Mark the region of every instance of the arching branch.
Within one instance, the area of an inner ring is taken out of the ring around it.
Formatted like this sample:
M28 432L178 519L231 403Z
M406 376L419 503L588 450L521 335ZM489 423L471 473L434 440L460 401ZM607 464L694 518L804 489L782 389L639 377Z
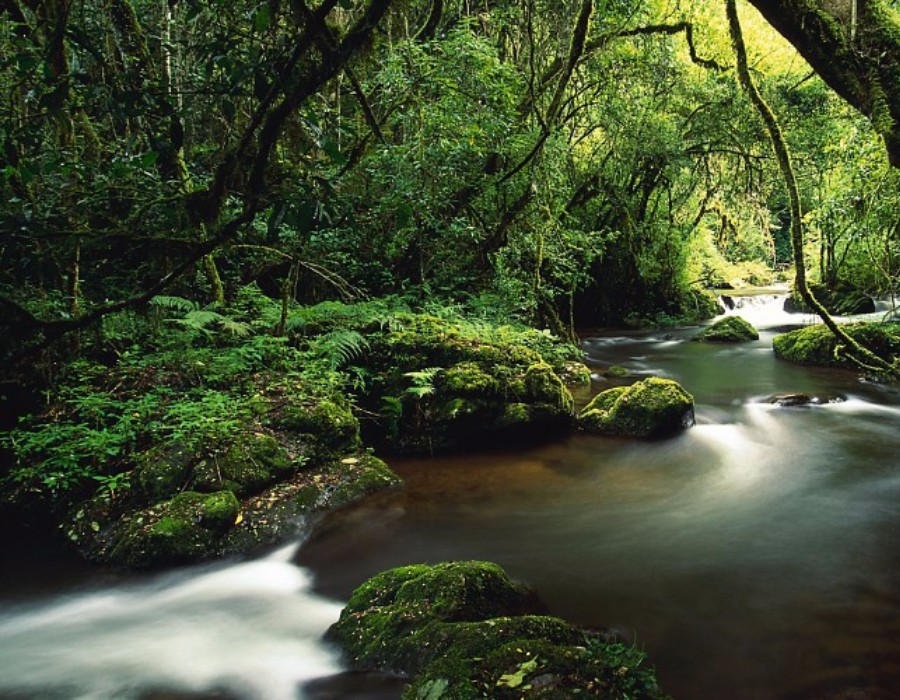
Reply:
M804 252L804 237L800 193L787 142L775 115L753 82L748 65L747 56L735 0L726 0L726 8L732 42L737 62L737 70L739 82L764 123L770 138L788 194L790 209L790 232L795 272L795 288L803 300L822 320L825 325L847 349L847 353L858 364L865 369L889 375L896 375L896 368L861 345L844 331L833 319L811 291L807 282Z
M829 86L855 108L870 119L876 130L883 136L891 165L896 168L900 167L900 20L885 0L870 0L858 3L835 3L824 0L750 0L771 25L790 42Z

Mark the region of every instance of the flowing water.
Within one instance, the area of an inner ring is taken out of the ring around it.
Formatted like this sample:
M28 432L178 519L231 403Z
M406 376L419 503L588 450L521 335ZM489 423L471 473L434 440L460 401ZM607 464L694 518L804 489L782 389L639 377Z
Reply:
M611 628L647 650L665 688L677 699L900 698L900 395L893 389L861 381L851 372L797 367L775 360L770 347L775 330L813 320L780 312L781 297L740 298L735 311L762 329L761 340L732 347L689 342L696 329L588 337L584 343L593 367L623 365L636 375L667 376L682 382L696 397L697 426L674 439L647 442L577 435L542 447L392 462L408 483L404 494L376 500L336 516L294 556L292 547L261 560L188 570L137 581L60 584L67 592L44 590L0 599L0 698L398 698L398 683L389 678L341 676L336 658L318 639L353 588L374 573L398 564L476 558L495 561L536 589L555 613L586 626ZM821 405L785 409L766 402L771 395L798 392L835 400ZM610 385L597 376L591 393Z

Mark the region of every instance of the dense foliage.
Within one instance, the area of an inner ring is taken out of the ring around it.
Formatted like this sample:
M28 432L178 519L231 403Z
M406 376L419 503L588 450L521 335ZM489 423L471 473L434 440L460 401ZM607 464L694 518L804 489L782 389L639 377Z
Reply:
M576 323L606 323L708 313L698 294L703 285L767 281L790 260L785 228L786 204L765 136L734 80L722 9L652 2L595 6L587 2L352 2L236 3L9 2L1 15L0 140L3 144L0 291L8 352L93 324L110 310L144 304L161 292L222 304L248 282L257 281L268 294L303 301L389 294L466 302L565 333ZM748 32L761 86L785 125L797 157L810 248L822 283L848 282L871 292L890 292L897 272L896 179L869 124L848 110L757 17L750 17Z
M809 271L821 294L892 294L898 278L898 182L875 132L887 133L844 105L750 7L741 8L754 76L794 156L797 194L790 207L767 134L735 79L724 7L685 4L442 0L231 3L13 1L0 11L0 140L4 152L0 178L0 323L3 356L15 377L3 385L10 416L33 409L46 427L4 438L19 458L15 477L65 492L92 481L114 494L125 480L120 456L143 445L207 438L200 426L222 433L253 418L229 407L230 396L252 396L257 373L304 381L320 395L349 383L365 410L382 417L417 398L420 413L441 414L428 397L439 372L482 386L455 397L482 420L492 394L536 400L524 377L541 355L525 357L502 377L490 376L484 357L435 355L388 380L382 374L395 328L410 324L409 308L431 313L430 330L481 346L509 319L547 330L511 341L553 355L547 335L572 337L576 324L670 323L714 313L706 286L769 282L784 274L791 257L788 224L801 213ZM47 392L30 406L16 394L23 383ZM466 325L439 326L458 310L466 310ZM893 9L864 21L893 22Z

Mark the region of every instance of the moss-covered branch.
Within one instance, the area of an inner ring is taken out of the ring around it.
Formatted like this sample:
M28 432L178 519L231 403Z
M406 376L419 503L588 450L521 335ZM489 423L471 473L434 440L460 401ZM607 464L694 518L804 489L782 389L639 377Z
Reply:
M896 368L862 346L839 326L813 294L807 282L804 253L804 239L800 193L787 142L775 115L755 85L749 70L745 45L736 6L735 0L726 0L729 29L736 58L739 82L763 121L769 135L787 190L790 208L790 233L795 273L795 288L803 300L822 320L827 327L847 349L848 354L856 360L858 364L866 369L883 374L896 375Z
M900 168L900 24L897 13L883 0L871 0L859 3L854 24L849 3L829 3L822 0L750 0L776 30L790 41L828 85L858 110L869 118L878 132L883 136L891 164Z

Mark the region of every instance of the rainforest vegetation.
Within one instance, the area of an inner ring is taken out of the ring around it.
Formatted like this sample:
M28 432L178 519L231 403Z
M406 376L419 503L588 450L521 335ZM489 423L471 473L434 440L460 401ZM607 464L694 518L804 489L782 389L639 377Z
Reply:
M558 434L579 425L603 433L640 435L680 429L693 420L693 399L681 387L650 379L627 396L658 389L674 397L662 424L629 412L625 389L593 402L579 420L568 386L590 378L576 343L580 328L678 325L710 318L720 310L711 290L779 283L795 287L794 303L823 315L860 310L870 298L893 298L900 276L900 11L892 0L775 2L646 0L4 0L0 6L0 313L2 493L7 518L57 529L89 559L130 568L168 565L236 552L281 539L291 524L399 483L377 454L467 449L472 445ZM896 379L897 325L885 325L873 349L868 329L834 338L820 361L833 364L841 347L850 364ZM789 340L775 347L784 355L807 341Z

